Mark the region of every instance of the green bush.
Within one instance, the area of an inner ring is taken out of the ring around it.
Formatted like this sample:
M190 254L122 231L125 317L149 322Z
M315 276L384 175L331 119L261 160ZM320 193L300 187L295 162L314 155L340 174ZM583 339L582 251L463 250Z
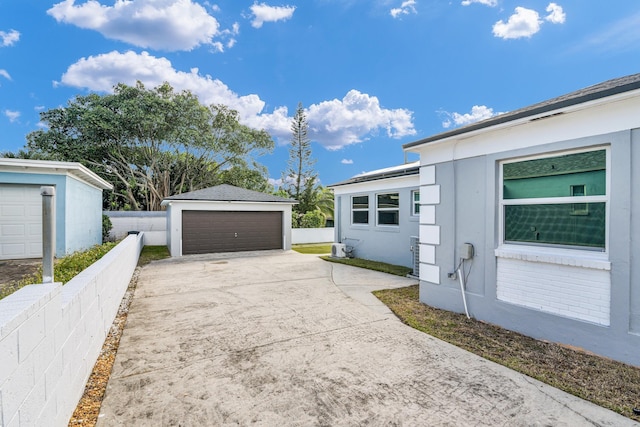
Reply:
M300 221L300 228L320 228L324 227L326 220L323 214L317 210L313 210L315 211L310 211L301 216Z
M55 260L54 265L54 281L59 282L66 283L89 266L101 258L114 247L116 246L116 242L109 242L101 245L97 245L85 251L77 252ZM40 266L37 272L32 275L25 277L21 280L11 284L4 289L0 289L0 300L26 285L42 283L42 266Z
M102 217L102 241L104 242L108 241L110 232L112 228L112 223L110 219L107 215L103 214Z

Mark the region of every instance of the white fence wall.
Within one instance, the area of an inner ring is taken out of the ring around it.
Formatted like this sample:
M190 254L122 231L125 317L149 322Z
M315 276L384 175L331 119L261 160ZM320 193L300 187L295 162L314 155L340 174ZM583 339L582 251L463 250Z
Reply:
M334 228L293 228L292 231L292 244L319 243L334 242Z
M82 394L87 380L99 355L103 343L117 313L118 308L134 272L145 236L141 233L137 235L130 235L101 259L63 286L59 283L31 285L23 288L0 301L0 426L66 426Z
M166 228L167 224L166 216L166 212L162 211L154 211L150 212L144 211L105 211L102 212L110 218L113 227L110 233L110 238L115 240L123 238L131 231L143 231L145 236L144 245L152 246L163 245L167 244Z
M145 236L144 245L167 245L166 230L166 212L120 211L104 211L104 214L110 217L113 227L110 234L110 238L119 239L127 235L131 231L143 231ZM321 243L334 242L334 228L318 228L304 229L292 229L292 244Z

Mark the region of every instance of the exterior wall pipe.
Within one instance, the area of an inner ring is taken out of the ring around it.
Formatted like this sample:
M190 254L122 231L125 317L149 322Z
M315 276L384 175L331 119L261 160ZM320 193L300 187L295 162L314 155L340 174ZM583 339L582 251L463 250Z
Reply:
M56 219L55 208L55 187L51 186L41 186L42 206L42 221L43 243L43 262L42 283L54 283L54 259L56 239L56 232L55 223Z

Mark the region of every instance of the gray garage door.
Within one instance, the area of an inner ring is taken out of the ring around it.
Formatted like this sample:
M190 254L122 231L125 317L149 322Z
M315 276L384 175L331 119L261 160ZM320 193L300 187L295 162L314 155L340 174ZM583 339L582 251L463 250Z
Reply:
M282 212L206 211L182 211L182 251L184 255L193 254L278 249L282 249L283 245L282 224Z

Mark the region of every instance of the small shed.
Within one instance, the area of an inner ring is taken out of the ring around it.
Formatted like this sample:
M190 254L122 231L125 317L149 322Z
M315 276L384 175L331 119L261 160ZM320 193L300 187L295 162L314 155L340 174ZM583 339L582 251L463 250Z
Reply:
M167 245L172 256L210 253L280 249L288 251L291 247L291 222L292 206L298 202L294 200L224 184L217 186L172 196L163 200L162 205L167 207Z
M56 190L56 243L55 254L57 258L102 243L102 191L112 189L112 185L79 163L22 159L0 158L0 259L15 259L36 258L42 256L42 197L40 193L40 186L54 186Z

